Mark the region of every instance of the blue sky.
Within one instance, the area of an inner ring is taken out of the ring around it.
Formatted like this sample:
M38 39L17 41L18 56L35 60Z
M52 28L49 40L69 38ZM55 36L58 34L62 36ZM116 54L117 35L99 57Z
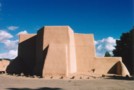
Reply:
M42 26L51 25L69 25L75 32L80 33L93 33L97 42L102 42L97 45L103 44L107 42L107 40L117 39L120 37L121 33L129 31L133 26L134 24L134 9L133 4L134 6L134 0L0 0L0 30L2 31L6 31L6 33L11 34L12 37L8 37L9 42L13 42L16 43L18 38L17 34L21 32L30 33L36 33L38 29L42 27ZM15 49L16 48L8 49L7 50L8 44L7 47L5 41L0 41L0 53L3 55L2 53L5 53ZM110 37L111 39L108 38Z

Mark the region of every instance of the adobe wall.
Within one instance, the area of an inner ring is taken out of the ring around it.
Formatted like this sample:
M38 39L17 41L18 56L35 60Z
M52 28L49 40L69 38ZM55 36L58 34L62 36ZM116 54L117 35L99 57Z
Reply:
M76 52L77 66L77 72L80 73L86 72L90 72L93 66L93 62L95 55L95 49L94 42L94 38L92 34L75 34L75 40Z
M3 67L2 61L0 61L0 71L3 71L4 70Z
M77 66L76 53L75 40L74 31L68 26L69 42L69 47L68 45L69 49L69 62L68 60L69 68L68 67L69 70L69 74L72 74L77 72Z
M20 37L19 41L19 45L18 50L19 48L18 56L19 60L22 65L21 64L22 71L26 74L33 74L34 72L35 59L37 58L35 58L36 54L36 34L22 34L18 37Z
M44 63L45 58L47 54L48 48L48 47L43 50L43 43L44 31L44 27L42 28L37 32L36 45L36 55L35 68L35 74L39 76L42 76L42 74Z
M49 45L48 51L45 62L44 63L43 73L43 77L48 76L59 76L57 75L63 76L67 76L68 74L68 58L69 60L68 55L68 49L66 44L59 44L61 45L52 43Z
M43 49L45 49L51 42L57 44L68 44L69 42L68 27L69 26L45 26L44 29L43 44Z
M6 69L10 62L9 60L0 60L0 72L4 72L2 71L6 72Z
M95 70L94 73L97 74L109 74L107 73L112 74L116 74L120 73L117 68L117 63L122 60L120 57L96 57L94 58L95 62L94 60L94 66L93 66Z
M55 49L52 51L55 51L56 48L56 50L55 54L56 53L62 57L63 55L63 58L58 58L58 57L54 55L53 58L49 59L47 59L51 56L48 56L53 54L50 54L54 52L49 52L49 53L46 58L44 64L43 75L46 74L44 75L50 74L47 72L50 72L48 68L52 67L50 66L56 64L56 63L51 62L57 60L57 65L61 66L63 67L57 68L53 68L55 72L61 72L58 74L63 74L67 76L69 72L70 73L75 73L76 71L76 61L75 54L74 39L74 34L72 30L67 26L46 26L44 29L43 45L43 49L45 49L47 46L49 51L53 49L51 48ZM58 44L63 50L62 52L60 49L60 47L58 49ZM60 63L60 61L62 62L63 60L64 57L64 62L65 63ZM62 72L64 71L60 69L64 69L66 71ZM56 45L57 47L55 47ZM51 45L52 44L54 45ZM73 47L70 47L71 46ZM67 55L69 56L66 56Z
M123 76L127 76L126 75L130 76L129 72L126 67L122 61L122 58L120 57L95 57L94 68L95 69L94 73L97 74L101 74L99 75L106 74L115 74Z

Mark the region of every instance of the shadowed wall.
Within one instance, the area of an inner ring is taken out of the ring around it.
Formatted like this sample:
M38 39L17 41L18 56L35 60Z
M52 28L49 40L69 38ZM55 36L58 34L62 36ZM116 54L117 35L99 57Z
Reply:
M20 35L19 43L18 52L18 57L14 59L11 63L7 68L7 72L10 73L19 73L17 74L21 73L24 73L26 75L33 75L34 73L35 59L36 53L35 49L36 51L36 36L35 34L31 34L25 35L21 34L23 35Z
M47 55L48 47L47 45L45 49L43 49L43 41L44 31L44 27L40 29L37 33L36 46L36 57L35 70L35 74L39 76L42 76L42 72L45 61L46 55Z

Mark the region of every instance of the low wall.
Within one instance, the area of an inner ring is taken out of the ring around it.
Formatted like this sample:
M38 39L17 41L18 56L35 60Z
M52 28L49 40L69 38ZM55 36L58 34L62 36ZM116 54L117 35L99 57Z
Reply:
M4 72L2 71L6 72L6 69L10 62L11 61L5 60L1 60L0 63L0 72Z
M122 68L120 67L117 68L118 61L119 63L121 60L121 58L119 57L96 57L94 58L95 62L94 60L94 66L92 67L96 70L95 71L94 73L99 74L116 74L120 73L120 70L118 68Z

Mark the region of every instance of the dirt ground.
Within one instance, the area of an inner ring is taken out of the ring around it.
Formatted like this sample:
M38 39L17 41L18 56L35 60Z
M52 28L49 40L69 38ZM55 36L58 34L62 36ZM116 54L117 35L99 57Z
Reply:
M134 90L134 80L127 80L120 78L112 79L114 78L104 79L88 79L86 80L80 79L81 80L66 79L57 80L55 79L46 80L42 78L38 79L40 78L31 78L21 77L5 75L0 75L0 90Z

